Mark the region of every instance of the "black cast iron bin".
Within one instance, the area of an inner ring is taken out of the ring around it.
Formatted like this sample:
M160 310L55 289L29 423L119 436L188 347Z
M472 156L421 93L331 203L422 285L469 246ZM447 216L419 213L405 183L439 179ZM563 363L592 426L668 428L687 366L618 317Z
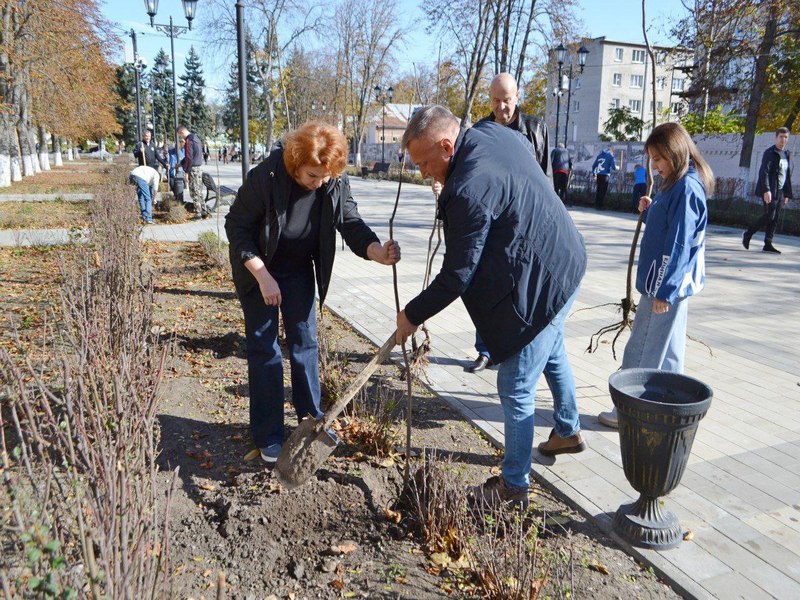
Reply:
M636 502L622 505L615 514L612 527L620 536L634 545L659 550L667 549L679 545L682 539L682 531L677 517L673 512L663 509L658 499L677 487L685 470L699 422L709 409L713 393L709 386L696 379L681 374L651 369L624 369L609 376L609 390L618 414L621 455L626 478L640 496Z

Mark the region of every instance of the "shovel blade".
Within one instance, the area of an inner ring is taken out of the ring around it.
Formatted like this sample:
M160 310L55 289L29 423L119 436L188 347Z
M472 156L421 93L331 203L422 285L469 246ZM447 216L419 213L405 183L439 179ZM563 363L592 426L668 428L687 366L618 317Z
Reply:
M288 489L300 486L309 480L333 452L337 445L337 440L333 439L324 429L318 431L319 422L311 417L305 417L284 444L275 466L275 472L279 481Z

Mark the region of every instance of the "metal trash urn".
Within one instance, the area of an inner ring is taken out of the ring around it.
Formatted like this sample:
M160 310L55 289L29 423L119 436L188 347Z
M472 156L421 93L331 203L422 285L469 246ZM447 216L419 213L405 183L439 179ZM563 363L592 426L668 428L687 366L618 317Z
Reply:
M634 503L620 505L613 520L613 530L633 545L659 550L677 547L682 540L682 531L676 514L662 507L659 497L667 494L678 486L686 467L699 422L709 410L713 394L711 387L696 379L680 374L652 369L624 369L609 376L609 390L618 414L620 445L624 473L630 484L641 495Z

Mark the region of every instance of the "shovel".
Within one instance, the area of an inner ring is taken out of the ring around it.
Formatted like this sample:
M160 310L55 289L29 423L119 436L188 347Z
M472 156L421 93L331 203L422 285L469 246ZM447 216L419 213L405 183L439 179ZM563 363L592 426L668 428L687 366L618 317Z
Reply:
M276 463L275 471L280 482L288 489L302 485L320 468L336 447L339 441L326 431L351 400L365 384L378 366L386 360L395 345L395 333L393 332L376 354L348 387L334 405L330 407L321 420L317 420L309 416L303 419L284 445Z

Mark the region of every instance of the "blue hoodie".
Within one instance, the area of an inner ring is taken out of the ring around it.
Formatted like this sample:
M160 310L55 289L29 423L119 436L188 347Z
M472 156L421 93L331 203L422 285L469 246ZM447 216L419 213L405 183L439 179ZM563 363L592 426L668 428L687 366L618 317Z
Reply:
M686 174L667 190L657 194L647 212L646 228L641 241L636 283L637 290L642 294L672 303L679 299L691 296L703 289L705 277L704 253L705 249L705 233L707 222L706 194L702 183L694 167L690 165Z
M596 175L608 176L611 173L617 170L617 168L613 154L608 149L604 149L596 158L592 166L592 172Z

